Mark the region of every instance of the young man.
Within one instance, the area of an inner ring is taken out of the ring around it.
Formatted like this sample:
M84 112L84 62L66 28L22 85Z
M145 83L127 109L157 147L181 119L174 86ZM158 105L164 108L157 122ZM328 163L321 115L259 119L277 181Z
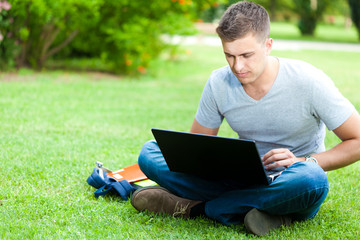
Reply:
M161 187L146 188L135 191L131 199L132 205L141 212L145 210L156 213L162 213L189 218L203 215L227 225L244 223L248 231L257 235L267 234L270 230L292 222L312 218L316 215L328 192L328 180L324 172L346 166L360 159L360 118L354 106L342 96L332 82L323 72L304 62L270 56L273 40L269 38L270 24L268 14L264 8L254 3L244 1L232 5L224 14L216 31L222 41L224 53L229 65L213 72L204 89L191 131L195 133L216 135L224 117L241 139L250 139L256 141L266 169L275 170L281 173L269 186L260 186L252 188L242 188L240 183L231 183L223 181L211 181L182 173L170 172L156 142L152 141L145 144L139 156L139 164L144 173L151 179L157 182ZM324 144L325 126L336 134L343 141L333 148L326 151Z

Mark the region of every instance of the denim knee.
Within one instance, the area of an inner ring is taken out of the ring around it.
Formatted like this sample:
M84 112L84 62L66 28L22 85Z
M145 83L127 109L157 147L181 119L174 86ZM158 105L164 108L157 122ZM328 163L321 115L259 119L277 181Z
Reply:
M281 174L286 178L279 178L279 182L277 183L275 179L275 185L280 184L280 185L284 184L291 187L287 191L293 191L290 189L302 189L301 192L316 193L315 196L312 197L313 201L317 201L319 198L324 200L328 192L329 186L328 179L326 174L320 166L315 163L302 161L304 162L298 162L289 167L289 168ZM284 176L291 173L292 177L288 178Z
M297 175L298 179L300 179L299 183L302 188L309 188L307 189L316 188L328 188L329 182L328 184L328 179L326 174L324 171L318 164L310 162L304 162L299 162L293 165L296 167ZM287 170L291 171L291 167Z
M298 176L297 187L304 189L301 203L303 210L293 215L294 219L301 220L313 218L317 213L321 205L325 200L327 196L329 190L329 186L328 179L326 174L320 166L315 163L309 162L301 162L297 164Z
M150 161L153 159L150 157L152 152L154 152L157 148L158 150L158 146L155 140L151 140L147 142L146 142L143 146L140 152L138 159L138 163L141 169L149 164L149 160Z

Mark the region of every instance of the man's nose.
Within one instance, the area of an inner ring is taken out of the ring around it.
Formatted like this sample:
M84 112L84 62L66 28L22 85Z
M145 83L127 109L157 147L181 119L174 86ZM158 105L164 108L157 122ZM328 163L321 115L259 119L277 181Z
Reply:
M234 62L233 67L236 72L241 72L241 70L242 70L244 66L244 62L243 59L239 58L241 57L236 57L238 58L235 58Z

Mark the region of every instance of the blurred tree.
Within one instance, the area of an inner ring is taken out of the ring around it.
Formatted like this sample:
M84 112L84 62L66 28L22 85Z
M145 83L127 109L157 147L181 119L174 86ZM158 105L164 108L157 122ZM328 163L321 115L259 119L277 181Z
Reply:
M359 39L360 41L360 0L348 0L349 5L351 10L351 17L353 22L357 29Z
M41 69L45 61L50 57L57 53L70 43L78 33L80 28L86 23L87 19L96 17L94 9L96 6L93 1L81 0L59 0L55 1L49 0L11 0L12 9L8 12L11 17L12 21L7 28L7 32L11 34L14 43L19 46L20 50L14 58L18 67L25 66L30 66L34 68Z
M100 57L112 71L123 73L145 73L147 65L169 46L162 39L163 34L189 34L195 32L193 22L203 10L223 0L120 0L113 1L107 0L0 0L1 3L9 1L12 9L0 11L0 44L1 49L9 49L12 44L16 50L6 52L11 59L15 59L18 67L25 66L41 69L46 60L54 56L61 57L72 57L77 56Z
M197 20L201 12L210 7L216 4L220 0L150 0L152 1L144 0L117 0L119 1L105 2L100 9L101 19L96 25L98 35L103 41L99 48L102 60L116 72L137 73L146 73L146 68L150 62L160 54L164 49L168 49L173 54L175 47L165 43L162 39L163 34L173 35L177 34L184 35L196 33L193 22ZM81 50L79 43L76 48Z
M340 0L333 0L328 2L328 6L326 7L325 14L336 15L341 16L345 16L345 17L349 16L350 12L349 11L349 6L346 1Z
M0 0L0 69L4 66L14 66L15 64L14 57L19 50L20 48L16 45L14 39L13 41L14 35L10 30L9 32L9 27L12 23L15 20L9 15L9 11L12 7L12 6L8 1L4 0Z
M281 16L281 20L282 19L288 20L290 15L293 8L293 1L291 0L253 0L253 2L255 2L263 6L269 12L270 18L272 21L276 21L278 18L278 16ZM225 10L231 5L237 2L239 2L239 0L226 0L221 4L216 4L212 6L207 10L202 13L201 18L206 22L212 22L217 20L220 19Z
M316 26L317 22L322 16L325 10L329 0L294 0L295 6L300 18L298 25L298 27L302 35L314 35L314 33Z
M102 60L112 71L120 73L145 73L147 65L162 52L167 46L161 38L162 34L190 34L195 32L192 21L195 17L197 12L211 2L203 0L194 1L186 0L154 0L150 1L146 0L129 0L105 1L99 1L99 19L89 20L88 26L81 29L79 35L71 45L71 52L73 53L95 57L101 57Z
M281 18L286 20L290 17L287 15L289 15L293 8L293 4L292 0L255 0L253 1L261 5L268 10L270 17L271 21L277 21L279 16L281 15Z

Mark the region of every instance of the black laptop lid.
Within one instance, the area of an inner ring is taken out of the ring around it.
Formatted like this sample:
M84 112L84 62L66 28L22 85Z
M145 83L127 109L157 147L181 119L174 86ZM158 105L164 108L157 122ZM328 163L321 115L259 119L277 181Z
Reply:
M171 171L192 174L215 180L234 180L245 185L265 185L269 184L264 168L254 141L253 141L198 134L158 129L152 129L153 134L167 163L168 166Z

